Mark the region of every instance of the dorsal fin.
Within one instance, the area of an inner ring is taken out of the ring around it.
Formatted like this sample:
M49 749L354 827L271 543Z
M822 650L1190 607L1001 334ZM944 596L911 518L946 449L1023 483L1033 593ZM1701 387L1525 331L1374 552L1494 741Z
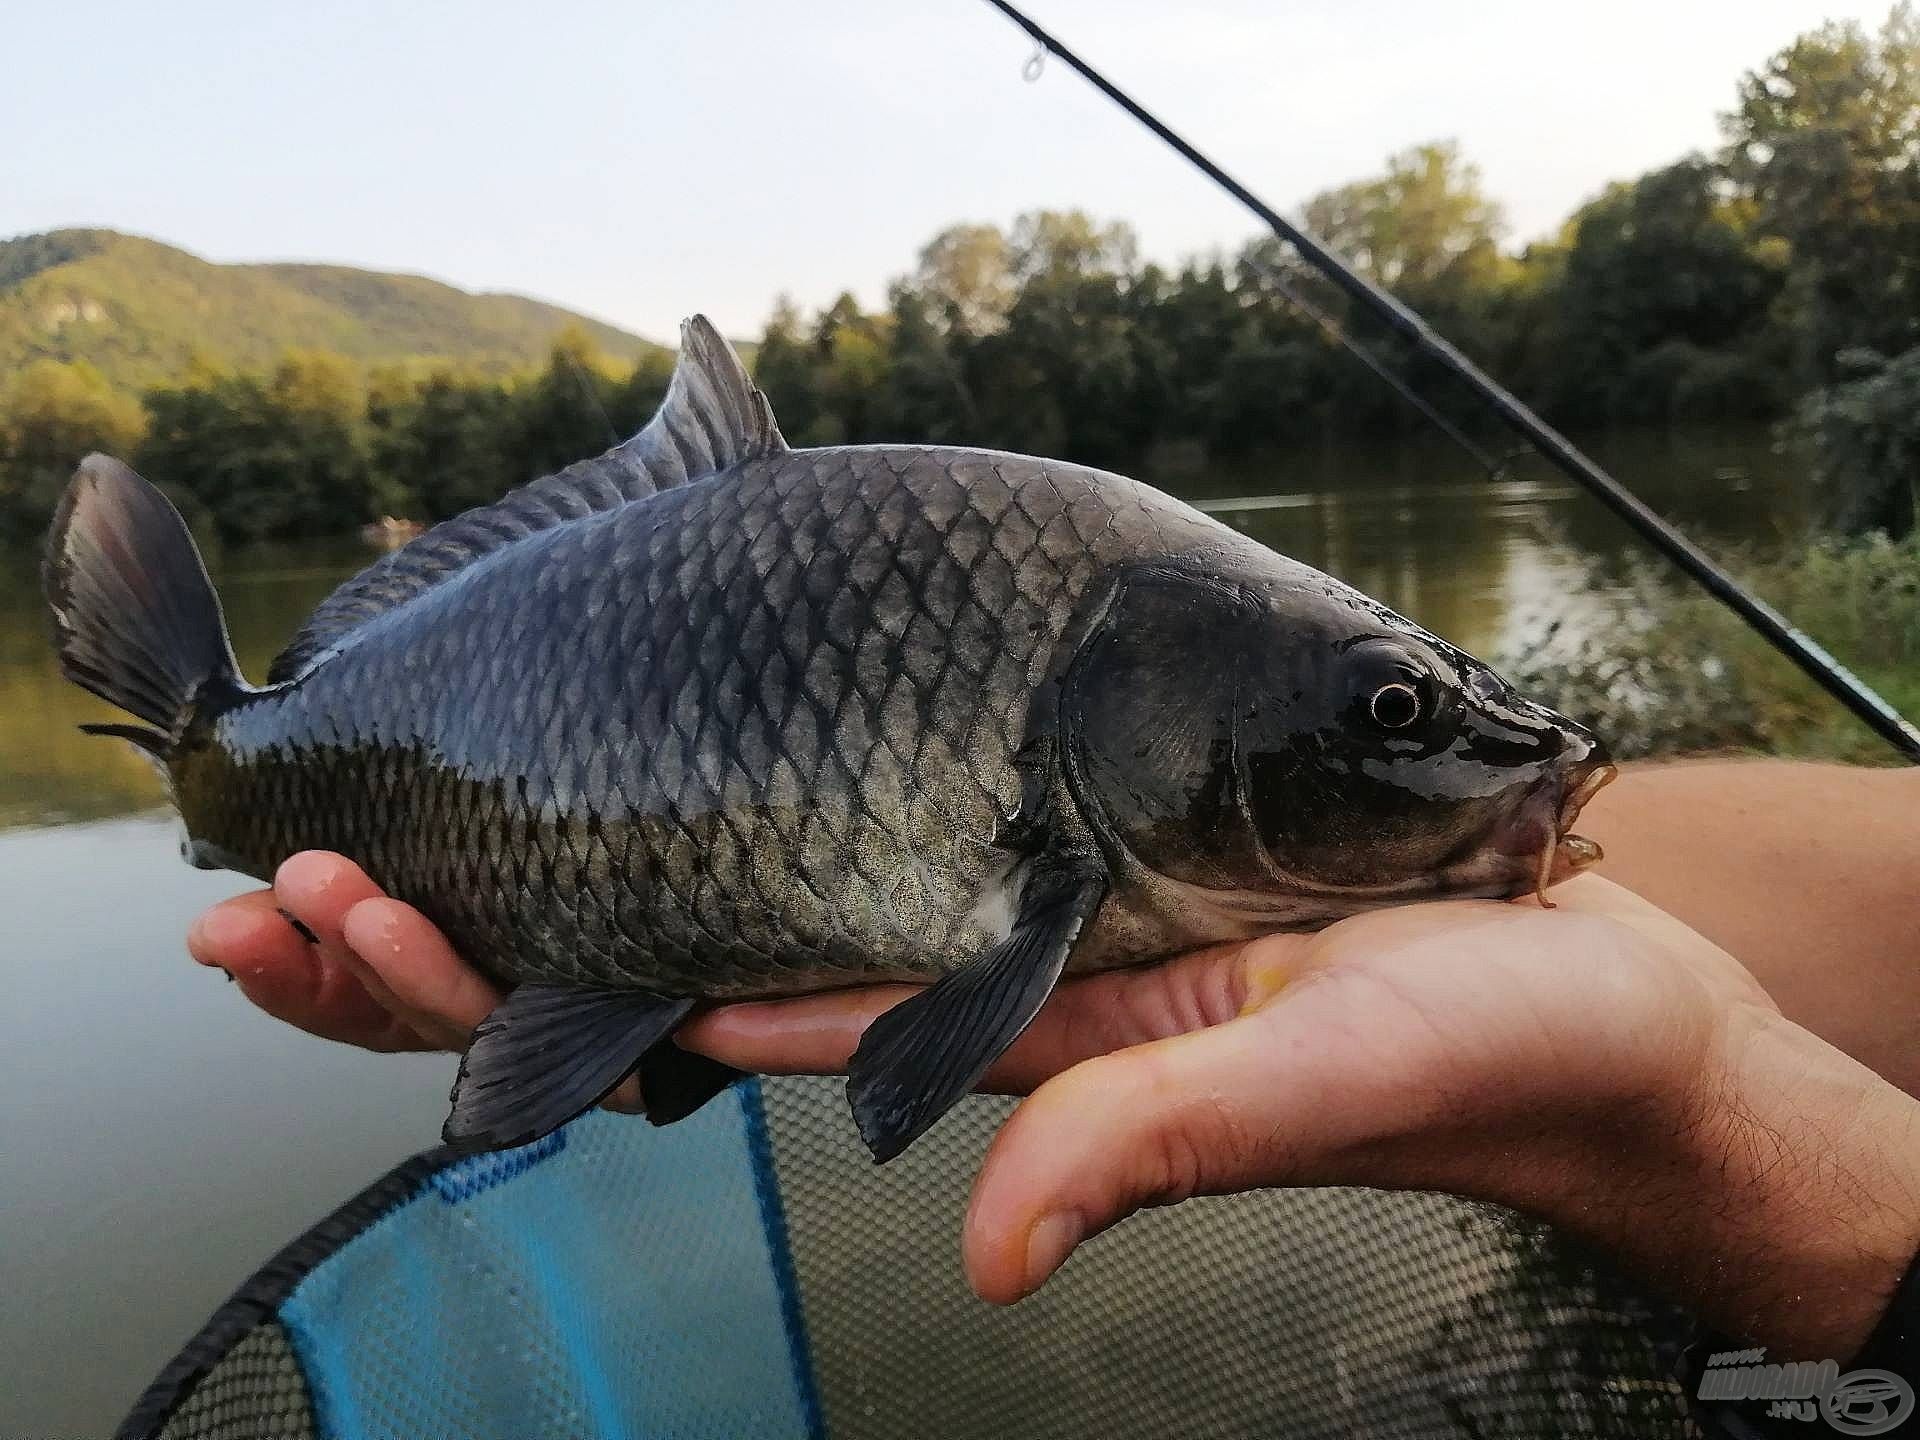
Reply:
M639 434L605 453L515 489L500 500L446 520L339 586L318 608L273 663L268 678L273 684L297 677L321 654L368 620L410 600L477 559L536 532L716 473L744 460L787 448L764 395L755 388L733 349L704 316L696 315L683 323L678 359L662 408Z

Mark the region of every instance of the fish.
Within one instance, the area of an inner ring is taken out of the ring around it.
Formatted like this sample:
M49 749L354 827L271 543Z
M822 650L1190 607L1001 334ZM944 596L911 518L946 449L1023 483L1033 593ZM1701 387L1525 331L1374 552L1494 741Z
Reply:
M296 851L337 850L435 923L477 970L508 990L463 1054L443 1136L466 1151L528 1144L590 1108L637 1070L649 1119L683 1119L741 1076L671 1043L697 1006L896 981L925 985L873 1023L849 1064L849 1106L876 1161L899 1154L977 1084L1066 976L1148 964L1199 946L1321 926L1362 911L1434 898L1540 896L1600 853L1570 827L1614 767L1591 731L1518 693L1487 666L1372 599L1136 480L1075 464L984 449L895 444L792 448L728 342L694 316L660 412L631 440L431 528L346 581L321 603L255 686L240 675L214 589L183 518L158 489L105 455L84 460L56 509L42 573L64 675L135 721L83 727L136 745L164 774L191 864L267 878Z

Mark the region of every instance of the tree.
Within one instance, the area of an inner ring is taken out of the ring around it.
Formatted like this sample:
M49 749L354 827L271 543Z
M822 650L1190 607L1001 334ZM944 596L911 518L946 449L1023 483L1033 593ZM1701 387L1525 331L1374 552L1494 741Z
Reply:
M1752 235L1751 205L1731 196L1719 167L1696 155L1627 183L1616 183L1573 217L1540 322L1553 336L1555 385L1547 399L1559 416L1587 421L1688 419L1723 416L1698 412L1735 408L1734 419L1777 413L1785 397L1763 372L1778 369L1768 318L1784 277L1784 249ZM1709 373L1732 365L1734 381L1711 397L1702 388ZM1773 365L1747 363L1763 353Z
M507 456L515 484L547 474L620 443L631 432L615 420L613 410L624 397L604 354L585 329L570 325L553 343L546 366L512 394L513 422Z
M1415 147L1390 157L1383 175L1324 192L1309 201L1304 212L1307 228L1379 284L1408 296L1431 296L1443 290L1456 293L1495 282L1501 262L1497 244L1503 222L1499 206L1482 193L1479 169L1463 159L1455 142L1443 141Z
M812 432L824 409L817 381L813 348L802 333L803 321L790 296L779 296L758 345L754 371L755 384L766 393L785 434L793 439Z
M874 401L871 424L876 439L959 444L980 433L976 406L966 376L967 330L953 327L951 301L936 300L902 279L889 288L889 311L893 319L888 338L887 385ZM945 313L945 327L934 318L937 310Z
M370 397L371 456L387 511L436 521L497 499L525 477L512 447L516 438L511 396L499 382L441 368L419 381L399 383Z
M223 538L232 541L296 538L337 534L375 518L376 493L365 442L365 398L355 369L342 357L314 352L291 352L268 377L221 376L148 392L149 431L138 452L137 467L155 482L176 487L204 507Z
M1414 147L1389 157L1383 174L1316 195L1305 207L1306 227L1375 281L1418 310L1461 348L1492 364L1502 347L1495 323L1500 296L1511 281L1514 267L1497 246L1503 223L1499 207L1482 192L1480 173L1450 140ZM1412 412L1362 366L1338 357L1328 371L1327 417L1340 428L1389 431L1407 426ZM1438 391L1447 376L1431 362L1417 357L1405 341L1369 315L1328 294L1321 308L1345 317L1349 331L1419 391ZM1301 288L1310 298L1327 293L1318 280Z
M843 293L819 318L815 328L814 347L817 392L832 423L824 426L819 420L809 432L802 432L805 443L827 444L870 441L878 438L873 428L876 397L888 384L889 356L884 333L888 327L886 318L864 315L851 293Z
M1012 254L1006 235L996 226L988 224L958 224L941 231L921 249L912 283L913 292L924 301L928 320L945 328L977 336L994 332L1002 327L1015 295Z
M1124 275L1135 267L1138 245L1133 229L1123 222L1099 223L1082 210L1063 211L1041 210L1024 213L1016 219L1008 249L1012 275L1023 289L1038 281Z
M1920 490L1920 346L1889 360L1870 351L1846 351L1841 362L1852 378L1817 392L1803 403L1797 420L1802 430L1813 440L1826 521L1837 529L1851 535L1879 529L1896 541L1909 536L1915 528L1916 490Z
M0 539L26 537L43 531L61 492L79 460L94 450L124 456L131 452L145 426L139 402L111 388L97 369L87 363L40 360L23 367L0 391Z
M1791 246L1790 288L1805 380L1820 381L1837 377L1841 349L1868 346L1892 354L1920 340L1920 17L1910 3L1900 3L1874 37L1854 23L1829 24L1802 36L1740 81L1735 109L1723 118L1728 172L1756 206L1759 227Z
M674 358L666 352L651 351L641 357L625 380L615 389L609 409L617 431L624 437L635 432L652 418L664 401L674 369Z
M1455 143L1422 144L1388 157L1380 173L1318 194L1306 205L1307 226L1557 418L1576 424L1776 417L1811 391L1832 493L1865 498L1841 522L1902 528L1911 444L1899 408L1912 395L1911 355L1920 349L1920 15L1908 0L1875 32L1832 24L1803 35L1741 80L1718 156L1692 156L1607 188L1573 215L1561 234L1514 256L1501 251L1502 214ZM999 446L1130 469L1263 452L1329 436L1393 437L1424 422L1338 342L1357 341L1459 425L1486 420L1401 332L1374 319L1272 237L1175 267L1142 262L1133 230L1077 210L1029 210L1007 225L957 223L935 233L871 314L849 292L809 315L783 297L767 321L753 371L794 444L897 440ZM338 357L292 354L269 376L238 376L201 362L149 400L153 420L140 452L157 475L205 503L236 538L336 530L387 508L439 519L627 438L658 406L672 373L662 354L622 371L578 327L559 337L539 371L498 380L444 365L391 367L368 382ZM141 417L80 368L24 371L0 398L0 525L43 514L76 449L133 441ZM1864 346L1898 358L1871 376L1840 357Z

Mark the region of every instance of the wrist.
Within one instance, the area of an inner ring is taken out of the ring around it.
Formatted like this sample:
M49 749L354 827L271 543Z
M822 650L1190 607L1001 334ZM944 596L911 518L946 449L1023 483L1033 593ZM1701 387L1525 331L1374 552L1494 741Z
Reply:
M1718 1061L1700 1081L1680 1122L1681 1170L1699 1190L1690 1223L1676 1228L1685 1249L1667 1258L1680 1292L1716 1328L1765 1346L1780 1360L1831 1358L1844 1363L1865 1342L1920 1248L1920 1103L1810 1033L1774 1014L1755 1011L1731 1017Z

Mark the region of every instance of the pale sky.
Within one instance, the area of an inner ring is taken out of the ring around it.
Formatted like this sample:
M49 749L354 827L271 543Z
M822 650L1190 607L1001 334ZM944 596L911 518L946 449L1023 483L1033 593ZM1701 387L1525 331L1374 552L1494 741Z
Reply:
M1135 225L1146 255L1167 260L1244 241L1256 222L1055 60L1034 85L1021 78L1031 43L981 0L470 0L423 3L69 2L9 7L0 75L0 236L86 223L153 235L214 259L312 259L428 274L465 287L535 294L662 339L686 312L705 309L732 335L754 336L780 291L816 307L847 287L871 305L936 230L957 219L1009 222L1023 208L1079 206ZM1885 0L1580 0L1033 0L1032 13L1270 201L1292 211L1312 192L1374 171L1388 152L1426 139L1457 137L1507 209L1515 242L1545 233L1602 185L1712 144L1738 74L1826 17L1882 18Z

